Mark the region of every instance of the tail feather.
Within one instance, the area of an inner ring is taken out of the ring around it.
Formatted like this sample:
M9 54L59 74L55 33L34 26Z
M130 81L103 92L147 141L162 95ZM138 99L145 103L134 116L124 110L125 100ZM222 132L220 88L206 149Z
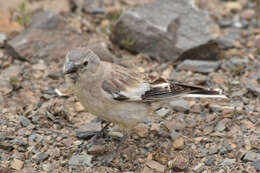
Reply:
M227 96L223 94L223 93L222 89L216 88L215 89L209 88L198 86L193 86L182 84L176 84L175 82L175 85L180 85L188 90L190 89L189 93L184 94L183 96L182 94L182 97L199 98L227 98Z
M157 101L170 99L176 97L188 97L207 98L227 98L223 93L221 89L214 89L198 86L193 86L171 81L167 81L159 79L161 80L153 83L152 82L151 89L148 91L144 93L146 94L142 95L142 100L145 101Z

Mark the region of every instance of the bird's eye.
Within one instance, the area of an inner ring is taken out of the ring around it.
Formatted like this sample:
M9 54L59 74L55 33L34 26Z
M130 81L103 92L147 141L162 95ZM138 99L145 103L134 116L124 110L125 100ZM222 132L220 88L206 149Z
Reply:
M87 66L88 65L88 61L86 61L82 64L85 66Z

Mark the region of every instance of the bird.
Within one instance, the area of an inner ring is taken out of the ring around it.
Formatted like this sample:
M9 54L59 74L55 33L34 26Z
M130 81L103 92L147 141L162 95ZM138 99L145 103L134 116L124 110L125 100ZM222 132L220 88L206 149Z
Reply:
M200 86L194 86L170 80L159 78L153 81L148 80L145 74L139 72L134 69L130 69L110 62L101 61L99 56L86 46L73 49L66 54L63 70L66 80L70 88L79 101L88 112L107 121L118 125L125 135L139 123L144 121L145 117L149 116L153 110L152 111L151 103L158 102L165 102L183 97L198 97L221 98L227 98L220 89L209 88Z

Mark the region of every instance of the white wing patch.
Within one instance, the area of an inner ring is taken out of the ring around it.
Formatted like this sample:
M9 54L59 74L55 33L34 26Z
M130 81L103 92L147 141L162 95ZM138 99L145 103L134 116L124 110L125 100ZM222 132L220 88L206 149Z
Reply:
M138 100L136 101L142 100L142 97L141 97L146 91L150 90L150 84L148 83L141 83L143 84L139 84L141 85L137 87L132 88L134 87L129 87L124 91L120 91L119 94L122 95L126 96L127 97L131 99L129 100Z

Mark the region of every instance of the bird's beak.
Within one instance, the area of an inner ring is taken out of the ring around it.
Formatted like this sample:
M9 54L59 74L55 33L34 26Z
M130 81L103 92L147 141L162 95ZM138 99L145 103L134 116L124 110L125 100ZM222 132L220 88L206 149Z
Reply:
M74 63L70 62L69 62L65 63L65 64L63 68L63 73L64 75L69 74L76 72L78 68L77 67Z

